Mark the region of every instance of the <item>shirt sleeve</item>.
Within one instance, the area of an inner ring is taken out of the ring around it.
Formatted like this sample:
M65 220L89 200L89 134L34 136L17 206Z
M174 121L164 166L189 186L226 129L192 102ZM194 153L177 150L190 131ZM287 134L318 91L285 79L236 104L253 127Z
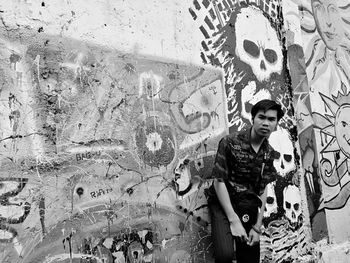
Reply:
M228 169L227 158L227 153L228 145L227 138L225 137L221 139L219 143L218 148L215 159L214 166L212 172L212 177L217 179L217 180L222 182L227 180L229 175Z

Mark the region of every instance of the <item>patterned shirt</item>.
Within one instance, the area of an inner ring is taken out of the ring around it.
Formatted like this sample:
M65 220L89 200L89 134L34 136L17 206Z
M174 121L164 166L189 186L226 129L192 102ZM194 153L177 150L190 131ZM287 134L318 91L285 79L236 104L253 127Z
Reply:
M250 144L251 129L248 129L225 136L220 140L212 173L212 177L226 183L230 182L232 184L237 185L237 184L251 190L260 195L264 192L265 186L276 179L277 172L273 165L273 160L279 158L279 153L275 151L269 143L267 139L264 140L257 154Z

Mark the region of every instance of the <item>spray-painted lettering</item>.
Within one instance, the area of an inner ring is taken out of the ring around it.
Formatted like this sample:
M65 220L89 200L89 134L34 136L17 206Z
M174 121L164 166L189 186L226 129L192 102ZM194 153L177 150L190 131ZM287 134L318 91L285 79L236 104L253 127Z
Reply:
M102 195L105 195L113 191L113 189L111 188L101 189L101 188L95 191L90 192L91 197L93 198L97 198Z
M90 159L96 156L100 156L101 155L101 151L91 151L93 152L77 153L76 156L76 160L79 161L86 159Z

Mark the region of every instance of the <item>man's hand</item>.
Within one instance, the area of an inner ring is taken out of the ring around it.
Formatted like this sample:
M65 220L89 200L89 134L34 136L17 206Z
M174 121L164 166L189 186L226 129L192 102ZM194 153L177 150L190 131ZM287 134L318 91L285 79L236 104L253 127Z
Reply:
M232 235L239 238L242 242L246 242L248 241L248 237L246 232L242 225L242 223L238 220L236 221L234 221L230 222L230 227Z
M258 244L260 240L260 234L258 234L255 230L251 229L249 233L248 239L247 241L247 245L252 246Z

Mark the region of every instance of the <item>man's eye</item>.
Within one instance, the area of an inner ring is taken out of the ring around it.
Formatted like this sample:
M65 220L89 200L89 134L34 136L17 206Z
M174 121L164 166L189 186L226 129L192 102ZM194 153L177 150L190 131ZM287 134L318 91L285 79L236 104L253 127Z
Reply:
M341 122L343 127L346 127L348 124L344 121Z

